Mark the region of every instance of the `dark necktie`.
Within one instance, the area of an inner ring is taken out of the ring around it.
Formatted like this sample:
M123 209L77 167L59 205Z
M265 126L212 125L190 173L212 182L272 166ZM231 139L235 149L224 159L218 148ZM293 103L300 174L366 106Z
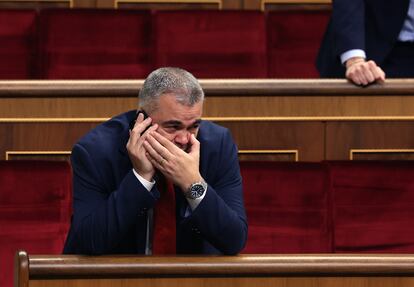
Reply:
M160 193L160 198L157 202L155 207L154 218L153 255L168 254L176 254L176 228L175 199L175 195L173 183L166 179L164 176L160 175L157 180L157 187Z

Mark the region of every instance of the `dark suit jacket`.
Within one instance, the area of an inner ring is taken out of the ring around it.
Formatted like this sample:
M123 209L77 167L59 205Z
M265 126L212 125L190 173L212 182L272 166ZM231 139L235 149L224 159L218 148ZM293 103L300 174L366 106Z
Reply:
M352 49L360 49L365 50L368 60L374 60L380 66L384 61L397 40L407 14L410 0L333 0L333 10L331 20L328 25L319 53L317 60L317 67L320 73L321 77L337 77L342 78L345 74L345 69L340 61L340 55L345 52Z
M147 210L153 207L159 197L159 193L155 186L150 193L145 189L132 172L132 166L125 147L129 136L129 123L135 118L135 110L120 115L98 126L81 139L73 148L72 157L74 200L74 211L71 228L64 247L64 253L87 254L142 254L145 250L146 224ZM190 216L184 217L188 204L181 192L176 187L177 219L177 253L192 254L235 254L241 251L245 244L247 236L247 224L242 193L242 183L238 161L237 149L228 130L208 121L202 121L198 136L201 145L200 158L200 172L208 184L208 190L203 200Z

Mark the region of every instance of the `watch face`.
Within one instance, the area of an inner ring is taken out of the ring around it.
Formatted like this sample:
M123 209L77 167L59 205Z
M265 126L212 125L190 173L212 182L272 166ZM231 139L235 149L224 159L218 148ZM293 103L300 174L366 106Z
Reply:
M189 194L191 198L197 198L203 195L204 191L205 191L204 187L200 184L196 184L192 186L189 192L191 194Z

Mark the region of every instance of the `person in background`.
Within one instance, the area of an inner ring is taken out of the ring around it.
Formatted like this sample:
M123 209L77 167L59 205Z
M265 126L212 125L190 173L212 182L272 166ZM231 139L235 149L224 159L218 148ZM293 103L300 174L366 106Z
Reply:
M345 77L355 84L364 86L374 82L381 83L387 78L399 78L414 77L414 0L398 0L394 1L384 0L333 0L331 21L328 25L317 59L317 67L322 78L338 78Z

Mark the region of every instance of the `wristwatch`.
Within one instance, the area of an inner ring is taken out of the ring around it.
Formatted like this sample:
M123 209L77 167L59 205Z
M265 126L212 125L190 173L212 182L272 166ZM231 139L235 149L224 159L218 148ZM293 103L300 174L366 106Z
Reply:
M198 182L196 182L192 184L191 185L185 193L185 197L191 199L195 199L201 197L206 191L208 186L206 182L202 181Z

